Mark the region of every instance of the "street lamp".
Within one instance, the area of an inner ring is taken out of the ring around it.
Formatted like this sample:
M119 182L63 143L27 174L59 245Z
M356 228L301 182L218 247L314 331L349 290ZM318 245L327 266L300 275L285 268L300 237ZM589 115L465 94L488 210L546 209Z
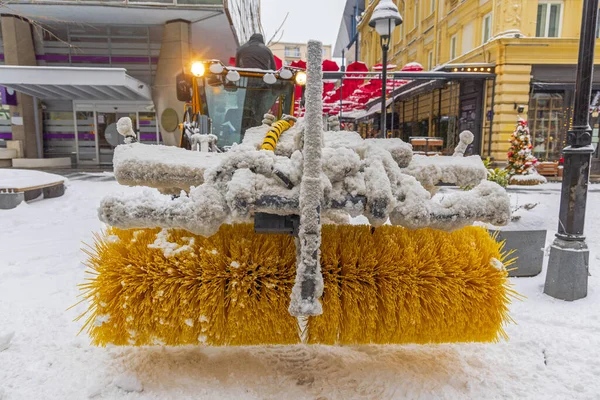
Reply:
M544 292L552 297L569 301L576 300L587 296L589 251L583 235L591 157L594 150L591 144L592 130L589 124L589 108L591 97L594 57L599 0L583 0L583 14L581 27L572 129L568 131L567 142L568 146L562 151L565 159L559 215L558 233L551 247Z
M377 32L380 36L380 42L382 50L383 65L382 74L382 101L381 124L381 131L384 138L386 138L386 97L387 63L387 56L391 35L396 26L402 24L402 18L397 7L392 0L381 0L375 8L369 23L369 27L374 27Z

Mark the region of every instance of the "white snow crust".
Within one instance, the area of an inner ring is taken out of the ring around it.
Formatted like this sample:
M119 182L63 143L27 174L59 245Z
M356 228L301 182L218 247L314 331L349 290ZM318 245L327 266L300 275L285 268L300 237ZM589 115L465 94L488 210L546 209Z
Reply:
M169 192L177 193L181 190L189 190L191 186L196 186L203 183L204 171L219 160L222 155L221 153L203 153L191 151L172 146L154 145L148 145L140 143L134 143L116 146L113 161L115 177L120 184L130 186L144 186L156 188Z
M439 183L454 184L461 187L474 186L487 179L487 171L480 157L476 155L464 157L432 156L414 155L409 167L402 169L403 173L413 176L427 188L432 189Z
M510 178L510 184L518 184L522 185L531 184L540 184L547 183L547 179L543 176L537 173L538 172L533 172L533 173L521 175L512 175Z
M9 169L0 168L0 190L5 189L21 189L30 187L46 185L60 182L62 181L67 182L68 178L58 175L35 170Z
M436 345L294 346L260 346L209 348L201 346L138 348L92 347L84 334L76 336L82 324L72 321L88 307L85 303L66 309L78 301L79 285L87 277L82 243L93 243L92 233L101 229L95 209L105 194L121 190L133 195L144 190L138 187L123 187L113 181L94 181L73 177L64 196L1 212L0 247L0 336L15 331L10 347L0 353L0 391L5 399L81 400L96 392L96 399L125 400L202 400L225 399L247 400L282 399L313 400L321 398L362 400L381 399L595 399L600 391L600 231L594 228L594 222L600 218L600 186L590 183L585 232L590 253L588 297L574 302L556 300L543 294L546 269L536 278L510 278L514 289L526 297L511 304L511 316L516 322L505 327L510 340L491 344L469 343ZM521 211L522 219L507 224L506 229L548 229L546 244L552 243L557 229L560 198L560 182L538 186L509 186L511 206L538 203L534 209ZM122 374L133 374L143 385L143 392L125 392L112 382ZM434 198L441 198L462 190L443 187Z

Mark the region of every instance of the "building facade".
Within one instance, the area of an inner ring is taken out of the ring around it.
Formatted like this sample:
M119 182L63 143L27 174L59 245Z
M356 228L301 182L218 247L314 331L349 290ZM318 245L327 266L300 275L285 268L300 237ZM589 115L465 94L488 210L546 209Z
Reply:
M406 124L419 127L410 132L443 136L443 125L472 126L476 131L477 153L504 160L509 146L508 140L514 129L519 116L528 119L533 138L535 155L542 160L556 160L560 158L569 127L574 88L583 0L396 0L397 5L404 21L395 31L391 40L389 56L392 63L400 66L416 61L427 70L443 69L448 66L464 66L468 68L484 65L494 67L496 77L492 80L455 85L447 84L436 93L423 93L394 104L399 126ZM359 24L361 59L371 66L381 62L381 51L378 35L368 25L372 12L379 0L365 0L365 11ZM600 96L600 74L596 74L594 81L594 95L597 104ZM598 112L593 112L594 144L598 144ZM475 109L479 110L476 120L467 125L466 120L473 117ZM600 64L600 52L596 50L596 64ZM402 121L403 110L408 120Z
M40 1L33 2L16 0L9 8L0 8L0 146L18 148L19 157L28 159L70 158L80 164L111 164L114 147L122 140L116 131L116 121L123 116L131 117L143 143L178 144L180 134L177 126L183 117L183 104L176 99L175 76L183 70L188 70L192 62L199 59L219 59L226 63L235 53L238 45L260 30L259 0L193 0L101 2L72 0ZM7 160L0 160L2 166L8 166Z
M269 45L269 47L275 56L282 60L283 65L289 65L295 61L302 60L306 61L307 57L307 43L302 43L277 42ZM331 59L332 55L332 49L331 45L323 45L323 58L327 60Z

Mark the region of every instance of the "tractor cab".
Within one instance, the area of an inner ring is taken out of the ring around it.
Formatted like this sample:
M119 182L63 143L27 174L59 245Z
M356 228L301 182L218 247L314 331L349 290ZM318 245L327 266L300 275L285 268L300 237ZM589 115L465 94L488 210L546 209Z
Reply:
M182 131L180 147L194 150L194 135L215 135L218 150L225 150L235 143L241 143L247 129L261 125L265 114L270 113L279 118L284 114L294 114L296 86L303 86L306 81L306 74L303 70L284 66L278 71L265 71L254 69L244 69L224 66L220 61L213 60L193 63L190 73L182 73L177 76L177 91L178 101L185 101L183 122L180 126Z

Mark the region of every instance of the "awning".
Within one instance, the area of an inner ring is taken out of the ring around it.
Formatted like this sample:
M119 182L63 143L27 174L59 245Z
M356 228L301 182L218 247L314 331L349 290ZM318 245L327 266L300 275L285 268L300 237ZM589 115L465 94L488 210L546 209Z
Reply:
M147 84L128 75L123 68L56 67L36 66L14 66L0 65L0 84L25 94L48 100L151 100L151 89Z

